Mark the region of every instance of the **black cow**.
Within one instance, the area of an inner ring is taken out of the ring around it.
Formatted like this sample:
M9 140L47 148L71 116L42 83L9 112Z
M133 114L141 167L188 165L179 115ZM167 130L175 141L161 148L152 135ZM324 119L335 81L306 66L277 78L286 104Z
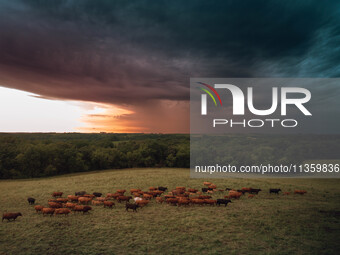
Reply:
M93 207L85 205L83 209L83 214L88 212L93 209L91 208Z
M226 191L233 190L231 188L227 188L225 189Z
M206 193L209 189L207 188L202 188L202 192Z
M259 189L255 189L251 188L249 192L251 194L257 194L261 191L263 190Z
M271 193L280 194L278 193L282 190L280 189L276 189L270 188L269 193Z
M127 212L129 210L127 209L132 209L133 211L137 212L137 207L138 209L139 205L135 204L126 203L126 207L125 205L126 209Z
M80 192L75 192L75 196L82 196L86 194L86 191L78 191Z
M32 205L35 203L35 199L31 197L30 197L28 198L27 199L29 204Z
M93 192L93 195L97 197L101 197L102 195L102 193L97 192Z
M217 205L220 206L221 204L225 204L225 208L227 205L227 204L233 202L231 200L225 199L217 199Z
M162 186L158 187L158 190L162 191L166 191L167 189L167 187L163 187Z

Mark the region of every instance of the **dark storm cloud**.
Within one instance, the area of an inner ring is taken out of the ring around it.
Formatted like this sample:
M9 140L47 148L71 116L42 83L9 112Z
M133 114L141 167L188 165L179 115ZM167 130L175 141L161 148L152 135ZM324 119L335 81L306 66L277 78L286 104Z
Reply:
M146 104L150 100L163 100L180 101L189 99L189 77L336 77L340 75L339 20L339 1L170 1L15 1L0 1L0 85L16 88L36 93L42 96L130 105Z

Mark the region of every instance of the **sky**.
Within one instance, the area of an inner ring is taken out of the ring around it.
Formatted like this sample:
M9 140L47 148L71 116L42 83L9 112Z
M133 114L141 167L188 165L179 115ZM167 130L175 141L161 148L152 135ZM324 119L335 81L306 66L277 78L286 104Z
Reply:
M250 0L236 1L136 1L96 1L88 0L76 1L0 0L0 132L120 132L189 133L189 93L190 77L306 77L332 78L340 76L340 1L300 1L254 1Z

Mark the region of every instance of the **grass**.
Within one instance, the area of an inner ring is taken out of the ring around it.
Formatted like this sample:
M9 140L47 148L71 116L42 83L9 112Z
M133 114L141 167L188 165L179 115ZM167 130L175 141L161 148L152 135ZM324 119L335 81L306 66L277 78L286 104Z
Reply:
M339 254L340 250L339 238L340 230L340 188L338 179L217 179L211 180L220 188L239 188L249 186L264 190L252 200L244 197L226 207L192 206L186 208L157 204L153 201L137 213L125 212L124 204L119 204L112 210L96 206L90 215L76 215L52 217L44 217L35 213L33 206L29 206L26 200L28 196L36 197L38 204L46 205L52 191L62 191L66 194L72 194L76 191L85 190L89 193L96 192L106 193L121 189L139 188L145 190L151 186L166 186L170 188L181 186L201 188L203 179L190 179L188 169L127 169L68 175L41 179L0 181L0 211L20 212L24 215L13 222L0 224L0 254ZM295 195L288 196L269 194L267 189L279 187L284 191L292 191L296 189L304 189L309 192L305 196ZM215 199L226 194L214 194Z

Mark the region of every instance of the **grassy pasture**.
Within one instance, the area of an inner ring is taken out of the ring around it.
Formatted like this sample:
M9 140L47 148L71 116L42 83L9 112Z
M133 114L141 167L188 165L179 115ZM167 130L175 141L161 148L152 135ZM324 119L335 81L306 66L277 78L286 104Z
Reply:
M203 179L189 179L189 169L130 169L94 172L39 179L0 181L0 211L20 212L24 215L13 222L4 222L0 224L0 254L339 254L340 250L340 181L335 179L217 179L211 180L220 188L239 188L249 186L264 190L252 200L245 197L226 206L217 207L203 206L177 207L164 204L160 205L153 201L137 213L125 212L124 204L118 204L113 210L97 207L88 215L76 215L52 217L37 215L32 207L27 204L26 197L31 196L37 199L36 204L46 205L53 191L62 191L66 194L72 194L76 191L85 190L89 193L96 192L106 193L121 189L139 188L145 190L151 186L166 186L171 189L177 186L184 186L192 188L202 188ZM280 187L284 191L292 191L296 189L304 189L309 192L303 196L298 195L282 196L268 193L268 189ZM215 193L213 198L222 198L226 193Z

